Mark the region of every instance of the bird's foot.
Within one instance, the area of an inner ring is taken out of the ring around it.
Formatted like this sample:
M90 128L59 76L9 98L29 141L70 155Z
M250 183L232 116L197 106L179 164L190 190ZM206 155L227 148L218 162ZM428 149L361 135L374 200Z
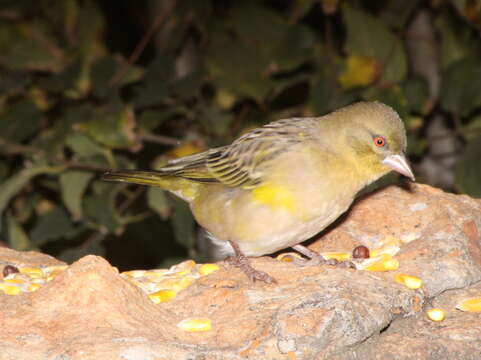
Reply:
M321 255L314 251L313 251L302 245L299 244L292 247L292 248L308 258L308 259L299 258L295 258L294 261L295 264L301 266L306 266L327 265L336 266L344 268L356 268L355 264L350 261L339 261L335 259L330 259L326 260Z
M229 257L227 260L230 264L239 268L243 271L252 282L261 281L270 284L277 284L276 279L271 276L267 273L256 269L252 267L249 260L241 251L237 244L233 242L230 242L235 252L235 256Z

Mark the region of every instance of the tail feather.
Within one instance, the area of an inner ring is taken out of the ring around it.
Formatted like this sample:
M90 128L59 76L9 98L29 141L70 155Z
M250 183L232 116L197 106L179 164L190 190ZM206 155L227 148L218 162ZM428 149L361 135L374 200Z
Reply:
M109 171L103 174L102 179L109 181L116 181L144 185L155 186L173 193L183 199L189 202L193 200L197 195L202 183L195 182L158 171L119 170L112 170L114 171Z
M109 171L103 174L102 179L109 181L117 181L138 184L144 185L157 186L163 188L168 189L168 184L171 183L171 177L167 176L161 172L155 171L148 171L126 170L116 170L114 171Z

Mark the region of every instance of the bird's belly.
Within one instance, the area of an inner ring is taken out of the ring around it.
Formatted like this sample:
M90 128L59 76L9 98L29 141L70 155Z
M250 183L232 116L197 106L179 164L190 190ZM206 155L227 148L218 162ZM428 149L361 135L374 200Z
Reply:
M240 249L248 256L260 256L273 253L280 250L296 245L310 238L319 233L339 217L347 208L334 205L327 211L321 212L316 216L309 220L293 222L278 223L268 234L260 234L255 241L243 242L239 242Z
M290 209L274 208L260 204L236 195L230 196L223 191L218 194L210 193L208 201L200 201L194 205L192 209L197 220L209 233L213 242L221 253L226 256L232 255L233 252L228 240L236 242L243 253L248 256L260 256L278 251L300 243L310 238L320 232L342 214L350 206L351 201L340 202L336 199L326 199L308 204L303 203L299 211Z

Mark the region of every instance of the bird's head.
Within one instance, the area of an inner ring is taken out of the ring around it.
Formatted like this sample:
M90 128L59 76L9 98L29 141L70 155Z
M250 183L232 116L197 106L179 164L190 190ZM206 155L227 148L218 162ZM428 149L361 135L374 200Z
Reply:
M371 181L393 170L409 178L414 182L415 178L405 155L407 143L404 125L398 114L389 106L376 102L359 102L343 108L333 113L339 122L344 122L342 139L358 169L369 177Z

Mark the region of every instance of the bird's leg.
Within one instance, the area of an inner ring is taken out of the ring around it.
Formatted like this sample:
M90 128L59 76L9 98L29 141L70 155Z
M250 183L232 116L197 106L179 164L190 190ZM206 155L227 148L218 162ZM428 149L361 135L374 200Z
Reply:
M352 262L348 261L344 261L340 262L335 259L331 259L327 260L323 258L320 254L302 245L298 244L299 245L292 246L292 248L308 258L308 260L302 259L294 259L294 263L299 264L297 265L304 266L323 265L323 264L335 266L339 266L347 268L355 268L355 266Z
M229 258L228 257L228 262L233 265L241 269L248 277L254 283L256 280L261 281L268 283L278 283L275 279L265 272L256 269L251 266L249 259L243 254L236 242L229 241L234 251L235 255Z

